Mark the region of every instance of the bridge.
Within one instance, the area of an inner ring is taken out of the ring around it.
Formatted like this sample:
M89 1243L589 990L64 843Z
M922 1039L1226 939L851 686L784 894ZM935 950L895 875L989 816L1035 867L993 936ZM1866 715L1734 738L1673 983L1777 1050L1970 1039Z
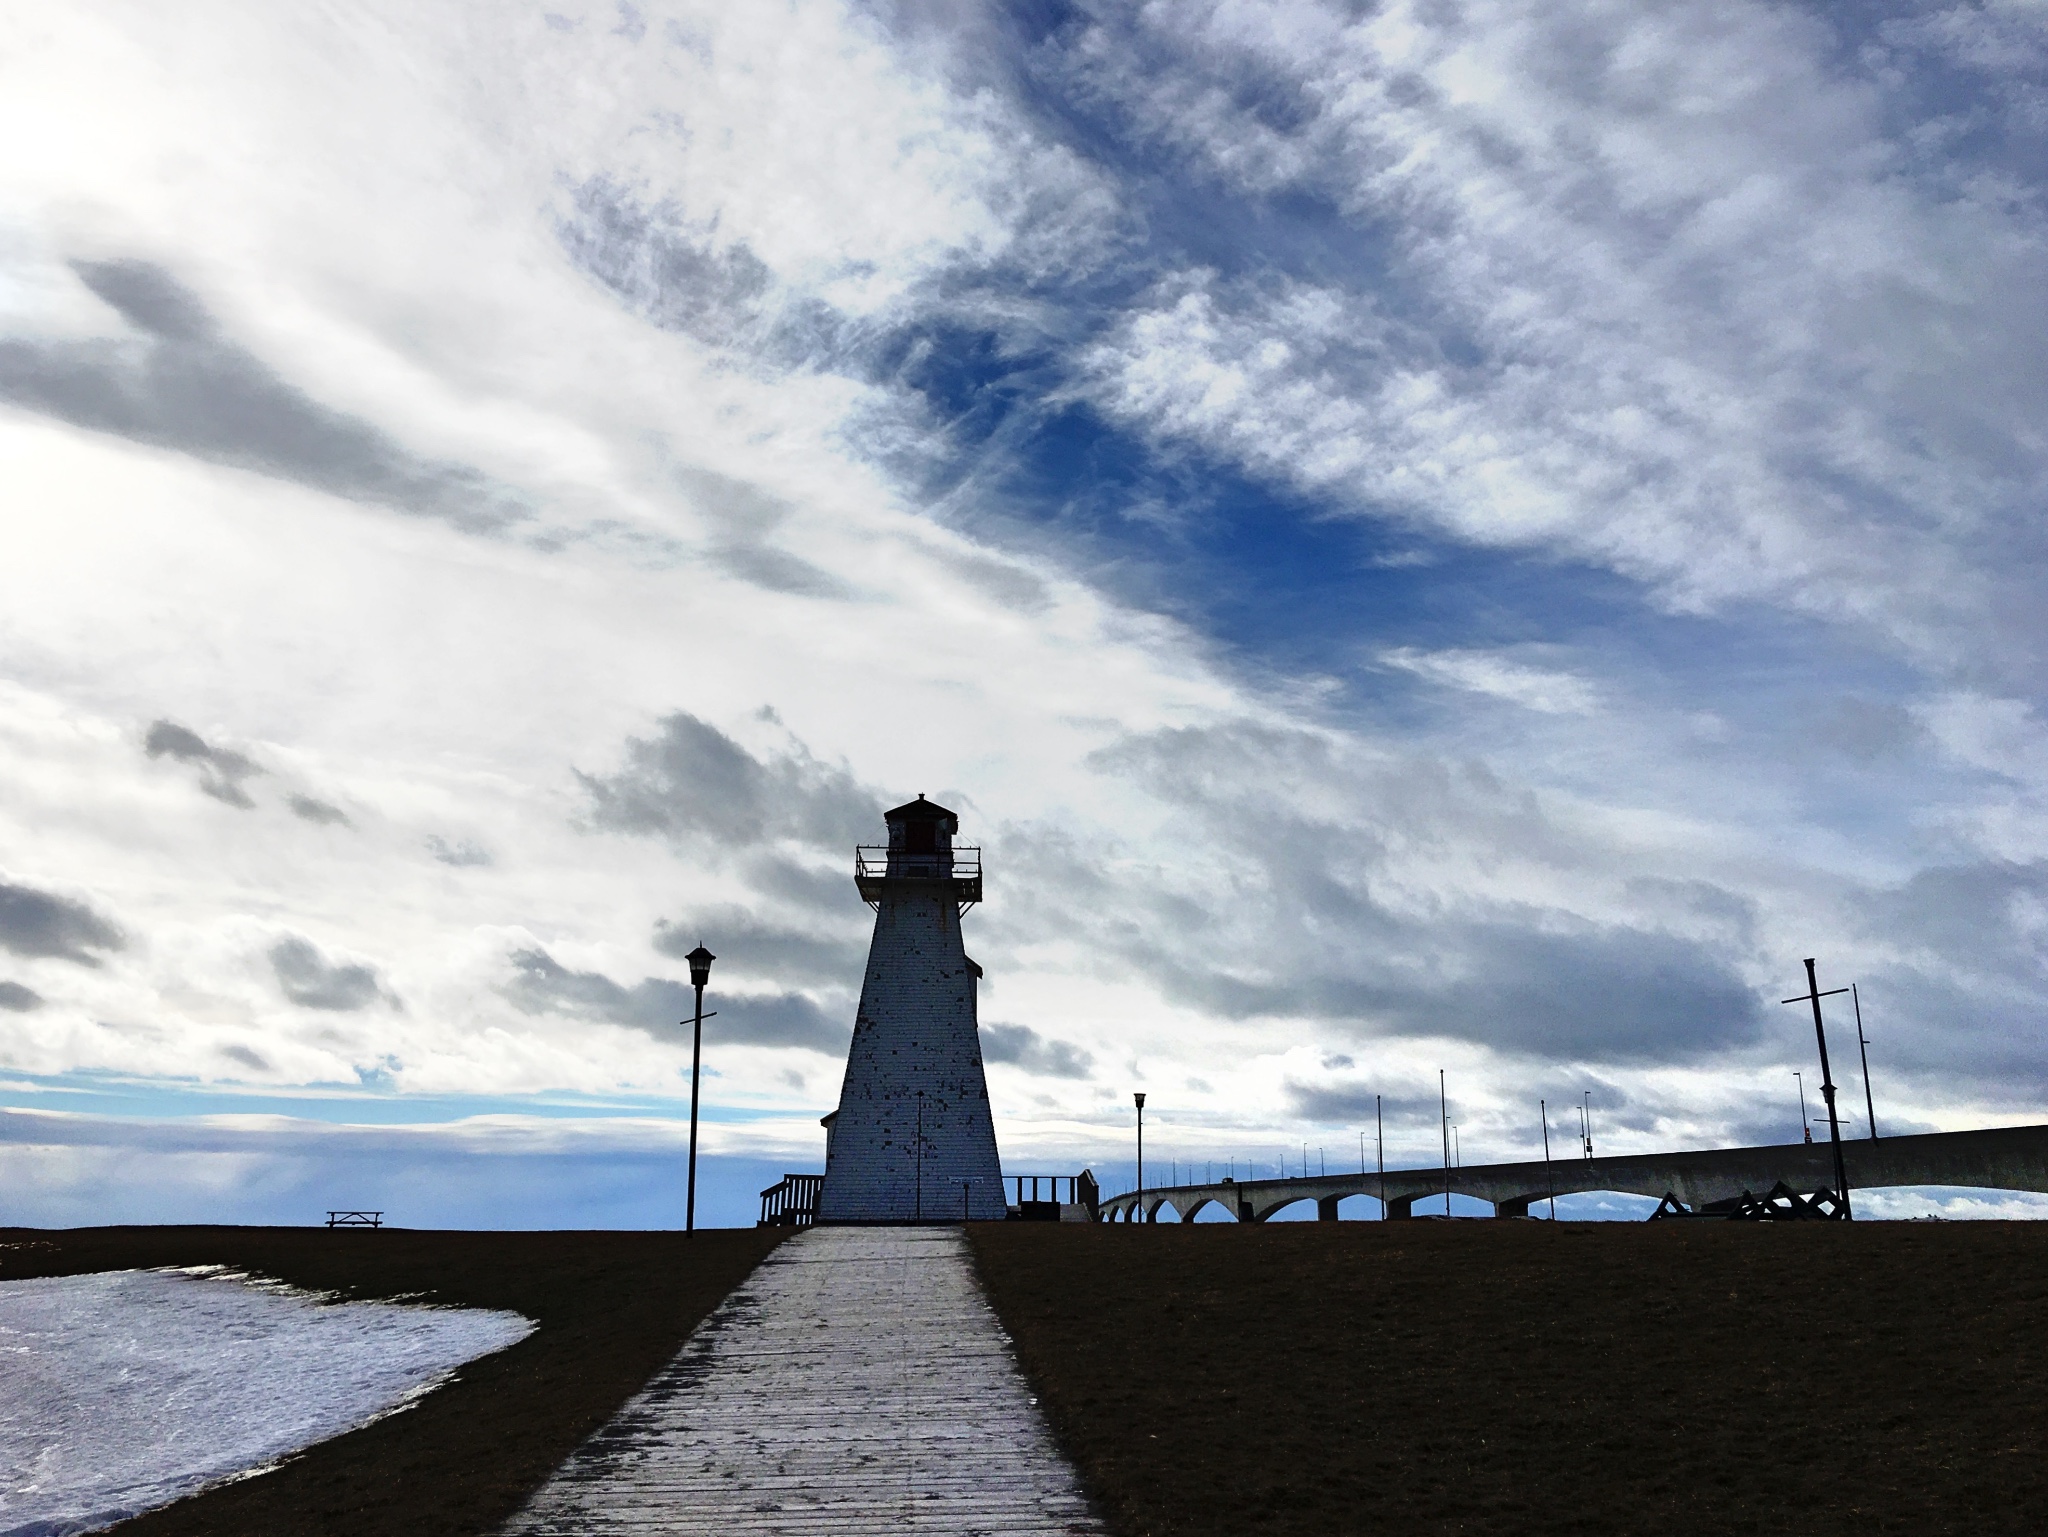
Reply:
M1670 1192L1691 1208L1753 1192L1761 1196L1781 1181L1801 1193L1834 1185L1830 1143L1815 1143L1467 1166L1446 1171L1441 1167L1267 1180L1226 1181L1129 1192L1100 1201L1100 1221L1156 1221L1167 1206L1186 1222L1212 1203L1241 1222L1263 1222L1297 1201L1315 1201L1320 1220L1337 1220L1340 1200L1352 1196L1385 1196L1388 1218L1412 1218L1416 1203L1450 1194L1488 1202L1499 1216L1527 1216L1532 1205L1552 1197L1591 1192L1620 1192L1659 1198ZM2048 1193L2048 1125L1889 1137L1843 1142L1849 1187L1950 1186Z

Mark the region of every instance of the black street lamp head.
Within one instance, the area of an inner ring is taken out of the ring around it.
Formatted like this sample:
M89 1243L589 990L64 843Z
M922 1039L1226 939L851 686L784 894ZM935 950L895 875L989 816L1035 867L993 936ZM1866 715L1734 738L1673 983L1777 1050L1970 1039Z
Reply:
M700 943L697 947L687 954L684 958L689 964L692 987L701 989L708 985L708 980L711 963L717 958Z
M1134 1102L1137 1109L1141 1111L1144 1107L1146 1100L1146 1095L1143 1091L1134 1093Z

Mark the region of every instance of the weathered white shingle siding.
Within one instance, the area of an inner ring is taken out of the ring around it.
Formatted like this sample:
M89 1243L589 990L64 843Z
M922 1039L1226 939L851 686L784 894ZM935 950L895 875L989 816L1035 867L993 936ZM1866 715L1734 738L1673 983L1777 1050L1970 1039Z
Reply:
M883 885L838 1112L830 1140L818 1220L829 1223L958 1220L963 1214L962 1180L968 1180L964 1214L976 1220L1000 1220L1006 1205L977 1028L976 987L964 947L951 882L897 879ZM922 1094L922 1159L917 1155Z

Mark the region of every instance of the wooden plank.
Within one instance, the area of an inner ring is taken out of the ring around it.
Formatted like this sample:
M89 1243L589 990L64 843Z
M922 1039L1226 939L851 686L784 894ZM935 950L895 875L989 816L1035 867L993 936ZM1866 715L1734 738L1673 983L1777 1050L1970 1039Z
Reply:
M677 1358L569 1461L505 1530L520 1537L653 1533L778 1537L898 1532L1047 1537L1100 1533L1069 1466L1059 1455L974 1276L957 1228L810 1228L779 1247L691 1338Z

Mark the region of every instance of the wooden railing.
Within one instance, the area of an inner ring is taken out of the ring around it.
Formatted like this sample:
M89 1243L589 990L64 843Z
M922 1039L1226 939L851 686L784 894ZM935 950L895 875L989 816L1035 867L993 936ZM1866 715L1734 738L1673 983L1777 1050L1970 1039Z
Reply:
M779 1183L761 1192L761 1214L757 1227L808 1226L815 1224L823 1176L819 1174L787 1173Z

